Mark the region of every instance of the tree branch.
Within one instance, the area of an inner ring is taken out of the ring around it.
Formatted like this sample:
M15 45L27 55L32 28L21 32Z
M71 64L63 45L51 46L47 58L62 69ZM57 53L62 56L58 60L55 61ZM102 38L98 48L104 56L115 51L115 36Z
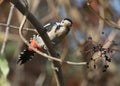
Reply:
M49 38L46 32L43 27L34 16L35 15L31 15L33 14L29 11L27 9L19 0L6 0L4 1L10 2L15 5L15 6L24 16L27 12L27 18L36 29L43 40L47 47L49 52L50 52L51 56L56 57L57 57L57 55L54 49L53 48ZM54 67L58 69L60 71L54 70L57 76L57 78L59 82L59 84L60 86L64 86L63 76L61 66L59 62L53 61Z
M2 46L1 50L1 54L3 54L5 50L6 45L9 33L10 25L13 13L14 9L14 5L11 5L11 6L8 18L7 23L6 29L5 36Z
M32 28L23 28L23 30L28 31L34 32L37 33L36 29ZM9 26L9 27L14 29L19 30L19 27L18 26L10 25ZM7 24L1 23L0 22L0 26L7 27Z
M99 17L101 19L107 24L115 29L116 29L120 30L120 26L118 26L115 22L103 17L96 12L92 7L90 3L90 0L88 0L87 3L87 5L91 12L93 12L95 16Z

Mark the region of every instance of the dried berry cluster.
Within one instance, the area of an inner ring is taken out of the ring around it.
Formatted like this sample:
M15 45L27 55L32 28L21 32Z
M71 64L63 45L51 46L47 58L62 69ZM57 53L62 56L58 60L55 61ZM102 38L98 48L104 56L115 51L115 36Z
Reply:
M103 48L103 44L97 44L92 41L92 37L89 37L87 43L87 48L89 49L85 49L84 51L84 55L85 54L89 56L89 60L87 62L87 66L89 69L91 61L93 64L92 65L93 67L92 68L96 69L97 67L97 63L100 61L98 60L102 61L102 65L103 65L102 71L104 72L108 69L109 65L110 61L111 63L112 54L113 56L113 51L111 47L116 46L114 45L118 45L114 42L116 41L112 41L110 48ZM94 58L94 54L98 54L95 56ZM88 48L89 46L90 48ZM91 46L93 47L90 47Z

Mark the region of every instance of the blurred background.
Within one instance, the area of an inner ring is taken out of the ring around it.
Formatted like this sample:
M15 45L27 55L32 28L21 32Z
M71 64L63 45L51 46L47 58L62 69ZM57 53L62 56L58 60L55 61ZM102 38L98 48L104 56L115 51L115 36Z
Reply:
M87 62L90 57L91 59L91 55L84 55L82 52L89 49L86 49L86 44L89 37L92 37L92 39L96 44L102 43L102 45L104 45L106 40L108 40L108 42L114 41L118 44L114 48L119 50L120 46L120 37L119 30L113 28L109 25L107 24L101 19L92 12L90 10L87 5L87 0L28 0L29 5L29 9L42 25L44 25L49 22L54 21L60 21L64 18L68 17L68 18L72 19L73 23L72 29L71 31L61 44L59 44L56 50L61 55L61 59L76 62ZM37 54L35 54L35 56L33 60L29 62L28 62L24 65L20 65L16 63L18 56L23 49L27 47L26 46L21 39L18 32L18 28L22 20L23 16L16 8L13 8L13 13L11 18L10 25L14 25L9 28L9 29L6 27L8 22L8 17L9 13L13 6L9 3L3 1L5 0L0 0L0 48L1 52L0 57L0 86L56 86L56 81L54 77L53 71L50 65L50 62L45 58L41 57ZM109 63L109 67L107 71L108 72L103 72L102 73L100 69L95 69L91 71L86 67L86 65L79 66L64 64L62 64L63 76L64 76L65 86L120 86L120 54L118 51L114 51L114 54L110 57L112 57L112 61ZM91 0L90 4L93 9L101 16L115 22L116 24L120 25L120 19L119 21L120 15L120 0ZM24 36L29 40L35 32L33 31L26 30L22 32L24 32ZM28 20L25 26L27 28L35 29L32 25ZM6 32L8 36L6 38ZM5 31L7 30L8 32Z

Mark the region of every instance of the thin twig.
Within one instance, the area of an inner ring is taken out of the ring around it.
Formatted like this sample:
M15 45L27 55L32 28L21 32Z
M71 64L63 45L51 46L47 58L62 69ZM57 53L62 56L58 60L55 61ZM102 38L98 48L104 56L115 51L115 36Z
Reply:
M105 23L106 23L110 26L116 29L120 30L120 26L119 26L114 22L106 18L104 18L97 13L91 6L90 1L88 0L87 5L91 12L92 12L98 17L105 21Z
M104 12L104 7L102 6L104 2L102 1L104 0L99 0L101 4L99 7L99 12L100 16L104 18L105 17ZM104 25L104 19L103 21L100 17L99 19L99 23L98 30L100 34L102 33Z
M36 29L32 28L23 28L23 30L30 31L37 33ZM11 28L13 28L19 30L19 27L18 26L10 25L8 26ZM7 25L8 24L0 23L0 26L2 26L6 27Z
M5 31L5 36L2 46L1 50L1 54L3 54L5 50L6 45L9 33L10 26L9 26L11 22L12 17L14 8L14 5L12 3L11 6L8 18L7 22L6 33Z
M112 43L112 42L115 38L116 34L117 36L118 31L117 30L113 30L109 35L105 42L103 46L103 48L109 48Z
M117 30L113 30L110 34L106 40L106 42L103 46L103 48L108 48L112 43L112 42L117 34L118 34L118 31ZM117 23L118 26L120 26L120 18Z

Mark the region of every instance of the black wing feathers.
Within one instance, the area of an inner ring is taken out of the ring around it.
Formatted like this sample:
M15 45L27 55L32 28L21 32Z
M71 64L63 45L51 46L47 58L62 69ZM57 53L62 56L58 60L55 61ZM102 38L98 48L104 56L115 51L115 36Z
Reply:
M21 53L17 62L18 63L20 63L20 65L25 63L30 60L31 60L34 55L34 51L31 51L27 49L22 52Z

